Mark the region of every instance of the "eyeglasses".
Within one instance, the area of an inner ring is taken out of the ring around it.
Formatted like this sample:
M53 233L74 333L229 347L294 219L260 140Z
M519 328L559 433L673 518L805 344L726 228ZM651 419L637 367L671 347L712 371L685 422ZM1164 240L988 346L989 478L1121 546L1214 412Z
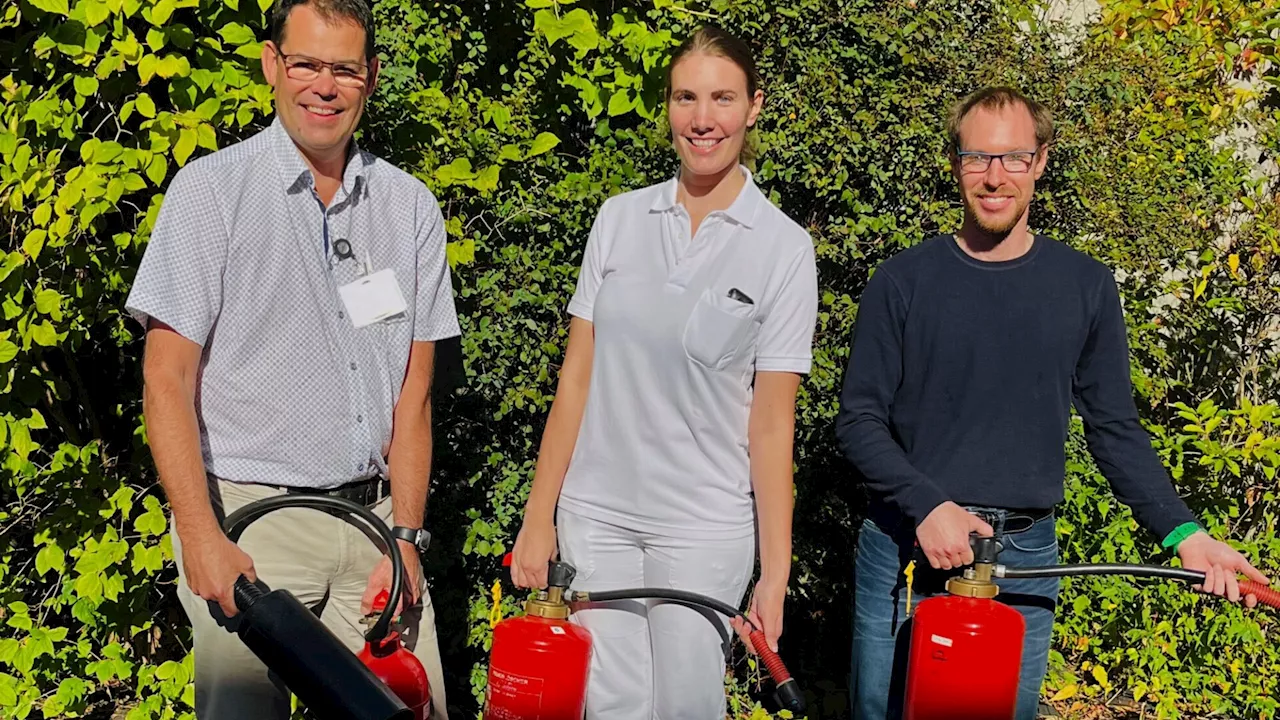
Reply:
M993 159L999 159L1004 169L1011 173L1024 173L1030 170L1039 151L1014 151L1005 153L995 154L972 151L957 152L960 159L961 169L963 173L974 173L987 171Z
M277 49L277 53L284 63L287 76L292 79L307 82L315 80L326 67L330 69L336 84L348 87L364 87L368 80L370 69L367 65L353 62L328 62L306 56L293 54L287 55Z

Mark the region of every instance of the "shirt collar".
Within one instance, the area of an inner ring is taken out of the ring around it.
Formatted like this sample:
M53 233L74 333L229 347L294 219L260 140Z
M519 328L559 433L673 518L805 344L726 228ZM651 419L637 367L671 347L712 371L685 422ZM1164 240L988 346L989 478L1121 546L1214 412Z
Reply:
M314 188L314 175L277 115L267 129L290 194ZM342 194L349 196L359 188L367 187L367 171L373 158L361 150L353 136L350 143L342 184Z
M722 213L736 223L748 228L752 227L764 196L754 182L753 175L747 167L741 164L738 166L745 178L745 182L735 201ZM677 193L679 178L678 174L664 183L650 209L655 212L669 212L677 207Z

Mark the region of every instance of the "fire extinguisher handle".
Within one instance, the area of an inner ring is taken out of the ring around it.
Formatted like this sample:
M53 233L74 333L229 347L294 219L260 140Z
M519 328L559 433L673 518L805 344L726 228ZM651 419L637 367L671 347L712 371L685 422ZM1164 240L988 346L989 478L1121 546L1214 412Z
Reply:
M791 676L778 654L771 649L763 632L757 628L748 633L753 647L762 660L775 683L777 700L782 707L797 714L803 713L805 705L804 699L797 684Z

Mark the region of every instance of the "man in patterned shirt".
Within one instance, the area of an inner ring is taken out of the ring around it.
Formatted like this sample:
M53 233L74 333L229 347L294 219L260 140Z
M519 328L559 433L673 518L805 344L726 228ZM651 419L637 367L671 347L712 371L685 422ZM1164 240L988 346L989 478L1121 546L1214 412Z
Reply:
M354 651L362 645L363 620L378 592L389 587L391 562L360 529L327 513L295 508L269 513L246 529L237 546L222 532L222 518L248 502L283 493L328 493L365 505L394 527L410 581L400 616L407 644L426 666L434 699L433 719L447 717L433 612L418 557L428 538L424 520L432 447L430 394L435 341L458 335L441 210L423 183L356 146L352 136L378 76L373 17L364 0L277 0L260 62L274 93L276 114L270 126L246 140L194 161L177 173L170 186L126 305L129 312L146 327L144 413L160 482L171 505L181 601L194 626L196 716L201 720L289 717L289 697L227 626L236 621L232 588L239 575L294 592Z

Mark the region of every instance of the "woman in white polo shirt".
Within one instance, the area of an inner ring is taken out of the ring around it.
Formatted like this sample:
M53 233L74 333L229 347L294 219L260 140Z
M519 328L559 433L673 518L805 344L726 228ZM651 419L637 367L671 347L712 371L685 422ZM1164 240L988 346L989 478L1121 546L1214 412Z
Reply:
M610 198L603 204L590 232L575 295L568 306L571 317L568 347L513 557L512 580L520 587L545 587L547 562L557 550L578 572L574 587L588 592L644 586L683 589L739 605L753 576L758 546L760 569L748 611L776 650L790 568L793 495L792 464L795 398L802 374L809 372L817 305L816 270L811 237L766 198L741 162L747 132L760 112L763 96L750 52L740 39L708 27L691 36L674 54L667 71L667 110L681 169L672 180ZM727 621L675 603L623 601L579 609L573 616L593 635L594 647L586 717L613 720L723 717Z

